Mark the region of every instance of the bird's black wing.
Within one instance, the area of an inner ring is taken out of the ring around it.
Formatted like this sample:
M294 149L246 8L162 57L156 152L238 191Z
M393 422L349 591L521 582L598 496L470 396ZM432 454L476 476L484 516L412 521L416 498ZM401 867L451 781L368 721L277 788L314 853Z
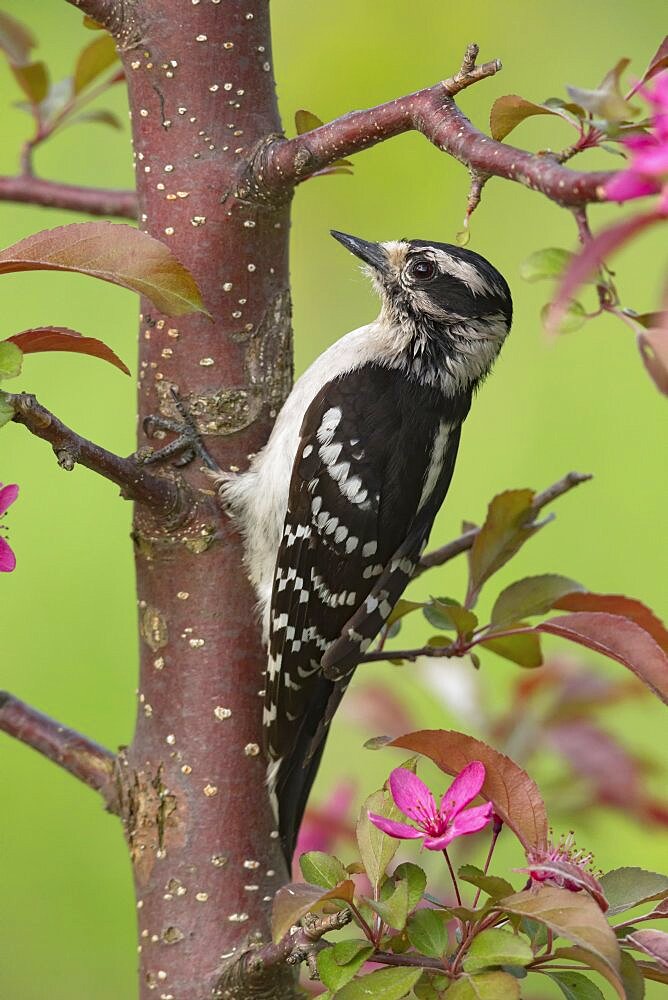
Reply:
M459 425L469 406L449 407L441 394L410 383L397 372L370 364L335 379L322 388L306 411L292 475L283 539L278 554L271 605L269 651L264 714L269 790L275 796L284 848L290 855L322 750L328 726L356 662L381 627L410 578L452 474L459 438ZM322 662L333 651L337 682L323 675Z

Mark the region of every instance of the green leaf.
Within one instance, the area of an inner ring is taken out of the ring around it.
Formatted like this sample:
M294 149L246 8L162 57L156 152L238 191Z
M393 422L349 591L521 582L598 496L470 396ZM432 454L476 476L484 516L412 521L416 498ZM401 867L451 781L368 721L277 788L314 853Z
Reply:
M361 859L372 887L377 892L388 865L398 850L400 841L390 837L374 825L368 818L369 812L397 822L405 818L396 805L388 789L384 788L370 795L363 805L357 825L356 832ZM415 771L415 761L410 761L400 766Z
M546 810L539 790L535 783L523 769L508 757L481 741L461 732L444 730L423 730L407 734L391 741L390 746L396 746L427 756L444 772L454 776L474 760L482 761L486 769L486 776L482 791L483 797L494 803L495 811L513 831L524 846L546 847L548 826Z
M305 109L298 109L295 114L295 125L297 134L302 134L310 131L323 125L324 123L320 118L313 113Z
M125 287L145 296L161 311L170 316L177 316L192 312L206 312L195 279L163 243L128 225L105 222L73 223L72 224L36 233L0 252L0 274L34 270L56 270L82 273Z
M443 599L433 598L430 604L423 607L423 613L426 618L434 627L442 629L456 629L460 636L469 636L478 625L478 617L471 611L466 609L458 602L447 598Z
M626 995L625 1000L644 1000L645 992L645 987L644 978L640 969L636 962L628 952L623 951L621 958L621 975L624 991Z
M0 12L0 47L5 53L11 63L19 66L27 64L30 58L30 51L36 46L37 42L31 30L21 22L4 12Z
M274 897L272 913L272 923L273 941L278 942L284 934L306 914L321 904L331 900L338 900L346 902L352 902L355 889L354 883L347 879L333 889L323 891L323 887L302 883L292 883L282 887L277 891Z
M463 977L454 982L447 992L447 1000L520 1000L520 987L517 979L505 972L498 971Z
M545 104L537 104L517 95L505 95L495 100L490 113L490 129L492 137L497 140L503 140L516 126L529 117L540 115L557 115L571 121L567 115L560 113L560 111Z
M23 356L22 350L16 345L7 340L0 342L0 380L16 377L21 372Z
M301 855L299 862L305 881L326 888L332 888L347 879L348 873L340 860L335 857L319 851L313 851Z
M555 574L544 574L519 580L505 588L498 597L493 607L491 615L491 624L497 626L517 622L524 618L543 614L552 609L560 598L575 591L584 591L583 587L574 580Z
M615 123L628 120L637 114L637 110L624 99L620 87L620 76L629 64L630 60L625 58L620 60L606 75L600 85L595 90L589 90L568 86L567 90L571 98L595 116L601 118L606 122Z
M73 76L74 93L78 94L118 59L118 54L113 37L105 32L104 34L90 42L79 54Z
M366 939L350 939L338 942L332 947L331 951L337 964L341 966L347 965L351 962L362 952L373 951L373 948Z
M492 633L488 633L489 637L477 644L512 662L527 668L534 668L542 665L543 661L540 639L536 634L528 633L506 636L496 636Z
M588 977L578 972L546 972L547 976L558 985L567 1000L605 1000L603 993Z
M23 65L12 65L12 71L19 85L32 105L39 105L47 95L49 88L49 77L46 65L39 61L34 63Z
M462 880L479 888L486 893L493 899L499 898L514 893L515 891L511 884L505 879L497 876L487 875L480 869L470 864L464 864L458 870L458 875Z
M587 313L583 305L578 300L570 300L561 310L557 327L556 332L563 334L574 332L582 327L588 318ZM549 332L553 330L553 307L552 303L546 303L541 310L541 322L545 330Z
M609 982L621 1000L631 1000L625 993L625 988L623 984L624 951L621 955L622 970L621 977L617 972L613 972L605 962L590 952L577 946L553 948L554 959L559 961L563 958L580 963L595 971ZM534 943L534 953L537 949Z
M559 248L552 247L539 250L533 253L520 264L520 276L525 280L531 282L547 279L552 279L560 276L573 256L572 252Z
M568 939L603 960L618 979L619 974L620 958L619 944L612 930L597 904L584 892L575 893L565 889L544 885L537 890L528 890L499 901L499 905L508 913L531 918L545 924L555 933Z
M425 606L422 602L418 602L407 600L402 598L398 600L386 622L386 628L391 626L407 615Z
M336 993L336 1000L367 1000L371 997L375 1000L399 1000L406 996L422 975L422 969L410 969L397 967L375 971L359 979L353 980Z
M0 390L0 428L11 421L13 419L15 412L14 407L7 401L4 393Z
M406 881L401 880L396 883L392 892L386 900L381 899L376 901L367 898L366 901L373 911L379 915L384 922L394 929L400 931L404 928L408 914L408 886Z
M477 973L490 966L509 965L525 966L533 961L534 956L528 941L523 937L501 928L489 928L475 936L463 961L463 967L466 972Z
M319 954L317 960L318 971L323 982L330 990L336 991L352 980L367 959L373 952L373 947L367 941L342 941L331 947L323 949Z
M398 879L405 880L407 884L408 896L408 912L412 911L422 899L426 886L427 878L425 873L421 867L409 862L404 862L397 867L393 874L394 880Z
M599 881L609 905L608 916L614 916L641 903L651 900L656 900L668 897L668 876L636 867L623 867L611 871L601 876Z
M527 489L506 491L494 497L489 505L486 520L477 535L469 554L470 591L473 595L477 594L486 580L512 558L521 547L538 529L538 525L532 524L534 512L533 507L534 491Z
M410 917L407 926L407 932L410 942L417 951L426 956L438 959L442 958L448 947L448 934L446 924L448 914L431 909L420 909Z

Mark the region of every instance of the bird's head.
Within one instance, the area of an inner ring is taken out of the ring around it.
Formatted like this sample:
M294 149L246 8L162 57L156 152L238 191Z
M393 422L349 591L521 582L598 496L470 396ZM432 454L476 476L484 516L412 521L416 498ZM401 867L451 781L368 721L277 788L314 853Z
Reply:
M453 245L414 239L380 242L371 242L333 230L333 237L366 264L365 268L381 298L382 306L379 322L386 325L397 346L410 357L412 368L425 377L435 369L450 376L459 384L475 384L486 375L499 352L510 329L512 317L512 301L509 288L501 273L479 254Z

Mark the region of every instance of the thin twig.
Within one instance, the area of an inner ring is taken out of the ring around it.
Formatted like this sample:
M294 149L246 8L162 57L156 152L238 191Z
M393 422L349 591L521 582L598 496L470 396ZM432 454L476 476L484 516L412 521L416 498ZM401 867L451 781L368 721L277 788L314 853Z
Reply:
M62 725L6 692L0 692L0 730L36 750L75 777L100 793L110 811L117 812L118 806L114 775L115 757L110 751L77 732Z
M457 879L453 867L446 848L444 848L442 852L445 858L450 874L458 905L461 907L463 905Z
M64 424L53 414L40 404L33 395L5 393L3 397L15 410L14 421L23 425L34 435L50 443L61 466L69 471L78 463L120 486L124 497L150 506L166 519L175 519L184 513L185 499L176 480L149 472L134 457L122 458L82 437Z
M397 135L410 131L419 131L431 142L478 174L503 177L540 192L559 204L573 207L604 199L603 187L613 174L609 172L577 172L561 166L554 156L543 153L535 154L494 140L476 128L457 107L453 98L464 89L497 73L501 68L500 60L495 60L476 67L477 46L469 44L460 71L454 76L423 90L366 110L351 112L338 119L291 139L274 138L259 149L249 175L239 191L239 196L269 199L282 197L295 186L340 158L355 154Z
M260 977L270 968L284 963L295 964L308 960L308 956L317 951L320 940L326 933L340 929L350 922L351 914L347 908L333 914L317 917L311 914L304 918L302 926L288 932L276 943L268 943L254 948L243 957L250 979Z
M0 177L0 201L5 201L37 205L58 209L84 213L91 215L133 219L137 218L137 204L135 191L88 188L40 179L34 176L16 176L14 177Z
M434 567L442 565L458 555L471 548L479 532L480 528L475 528L463 533L457 538L443 546L423 556L413 578L417 577L423 572ZM543 508L575 487L591 479L592 475L570 472L563 478L535 496L532 507L536 515Z

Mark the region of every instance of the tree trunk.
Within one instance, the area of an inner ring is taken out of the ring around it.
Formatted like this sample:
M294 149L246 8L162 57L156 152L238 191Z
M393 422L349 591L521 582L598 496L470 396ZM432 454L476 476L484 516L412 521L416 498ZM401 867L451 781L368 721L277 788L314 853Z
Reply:
M265 765L261 748L261 712L265 659L254 609L254 596L243 569L241 540L211 499L205 500L186 523L158 524L138 505L134 521L141 659L137 726L132 744L120 759L118 778L137 891L142 999L202 1000L214 996L290 997L292 975L282 970L255 987L218 984L222 968L252 939L267 938L272 894L287 879L264 782ZM214 457L223 468L246 467L250 455L261 448L292 381L292 355L288 269L289 204L271 205L239 198L240 181L252 157L268 136L281 131L272 72L268 0L143 0L124 23L124 61L129 87L140 223L148 233L166 242L197 279L212 319L200 315L174 321L144 303L140 319L138 404L139 424L149 414L178 417L170 390L176 389L189 408ZM196 460L182 473L194 487L212 492Z

